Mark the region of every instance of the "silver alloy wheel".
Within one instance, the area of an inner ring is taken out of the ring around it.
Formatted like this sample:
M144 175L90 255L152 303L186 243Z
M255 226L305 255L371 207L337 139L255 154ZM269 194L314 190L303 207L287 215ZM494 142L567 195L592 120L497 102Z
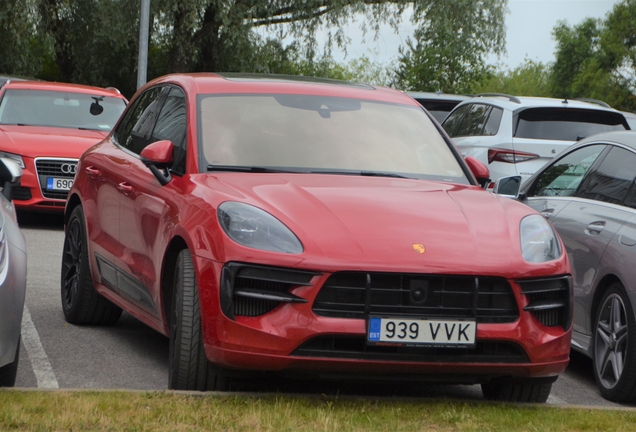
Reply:
M594 350L596 371L598 377L605 388L611 389L616 386L622 375L625 365L628 346L628 330L626 308L624 303L620 295L614 293L607 297L599 312L596 325L595 346Z

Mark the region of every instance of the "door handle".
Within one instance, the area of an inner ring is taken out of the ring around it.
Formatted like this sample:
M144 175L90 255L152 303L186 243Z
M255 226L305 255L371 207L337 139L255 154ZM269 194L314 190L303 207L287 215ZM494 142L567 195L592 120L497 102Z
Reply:
M596 221L598 222L593 222L587 225L587 227L585 231L586 234L591 235L596 235L600 234L605 227L606 223L605 221Z
M552 215L554 211L554 208L549 208L541 211L540 213L544 218L549 219Z
M118 184L118 190L124 194L125 196L129 196L133 191L133 187L129 184L125 182L121 182L123 183Z
M85 170L85 171L90 178L95 179L101 175L101 172L97 169L93 167L87 167Z

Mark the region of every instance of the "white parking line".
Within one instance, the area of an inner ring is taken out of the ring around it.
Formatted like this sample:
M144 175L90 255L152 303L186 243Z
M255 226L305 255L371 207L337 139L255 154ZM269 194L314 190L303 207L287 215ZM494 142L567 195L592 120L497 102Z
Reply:
M565 401L555 396L551 395L550 395L547 400L547 403L550 404L557 404L562 405L567 404Z
M22 327L22 341L27 351L37 382L38 388L59 388L58 382L52 368L48 358L41 343L39 335L32 321L29 311L25 305L23 310Z

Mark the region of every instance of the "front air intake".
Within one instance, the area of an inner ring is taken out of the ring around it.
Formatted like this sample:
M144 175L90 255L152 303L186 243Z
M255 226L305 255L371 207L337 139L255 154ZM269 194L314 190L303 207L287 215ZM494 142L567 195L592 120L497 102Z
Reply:
M221 307L225 315L232 319L236 316L260 316L272 311L281 304L290 303L306 303L306 300L290 293L291 289L303 286L310 286L312 278L320 273L294 270L289 269L238 263L227 263L223 269L221 279Z
M528 305L524 307L524 311L531 312L543 325L551 327L559 326L563 327L566 331L570 329L572 318L572 280L570 276L564 276L556 278L523 280L516 281L522 289L522 294L526 295L529 301Z

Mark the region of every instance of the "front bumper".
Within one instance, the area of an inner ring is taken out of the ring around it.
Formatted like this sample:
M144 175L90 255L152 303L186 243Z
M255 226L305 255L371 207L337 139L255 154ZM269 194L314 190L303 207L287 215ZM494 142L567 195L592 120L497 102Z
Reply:
M475 348L368 347L366 343L366 320L361 319L319 316L311 309L318 292L328 278L329 274L317 274L312 280L311 286L301 286L291 290L292 294L308 301L283 303L268 312L258 316L230 316L221 309L219 283L223 269L223 264L195 257L198 270L199 292L205 348L208 359L219 366L231 369L273 371L284 374L320 377L381 378L467 383L485 382L502 377L539 378L556 377L568 367L571 331L559 326L544 326L532 313L522 310L530 303L518 285L512 287L519 306L519 318L513 322L499 323L479 323L477 329L477 344Z
M8 242L8 248L6 252L8 254L5 271L0 273L0 367L13 362L15 358L15 353L19 343L21 330L21 324L25 300L26 282L26 254L22 250Z
M20 181L20 186L14 187L13 194L13 199L16 209L32 211L60 212L64 211L68 194L68 190L49 190L46 183L49 178L60 178L71 180L74 178L74 172L78 159L44 158L31 159L29 158L24 158L26 167L23 171L23 175Z

